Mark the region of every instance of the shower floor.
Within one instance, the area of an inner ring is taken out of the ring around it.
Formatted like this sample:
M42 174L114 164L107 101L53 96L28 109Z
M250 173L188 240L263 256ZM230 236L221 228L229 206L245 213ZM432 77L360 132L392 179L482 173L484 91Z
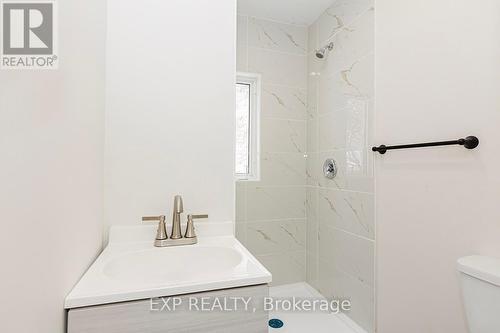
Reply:
M280 328L273 328L269 327L269 333L302 333L306 332L323 333L367 333L349 318L343 314L306 313L274 312L270 312L270 318L280 319L285 324ZM292 297L317 298L317 299L324 298L315 289L305 282L278 286L270 288L270 296L278 298Z

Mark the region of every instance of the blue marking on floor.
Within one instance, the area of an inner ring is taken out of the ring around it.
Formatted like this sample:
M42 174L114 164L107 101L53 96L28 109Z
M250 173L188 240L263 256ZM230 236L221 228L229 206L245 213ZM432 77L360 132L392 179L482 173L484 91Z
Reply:
M279 319L274 318L269 320L269 326L272 328L279 328L283 327L284 323Z

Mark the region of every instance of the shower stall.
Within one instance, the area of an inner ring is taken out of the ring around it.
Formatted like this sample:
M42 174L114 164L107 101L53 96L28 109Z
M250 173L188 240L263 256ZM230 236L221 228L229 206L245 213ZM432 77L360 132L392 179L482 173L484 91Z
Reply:
M328 299L350 299L353 308L344 314L366 332L374 332L374 253L375 249L374 204L374 183L371 146L372 142L374 81L374 6L371 0L352 0L310 1L309 6L321 8L307 18L298 14L286 17L274 15L273 8L261 8L247 0L239 0L237 46L237 70L243 75L257 77L259 81L255 88L255 99L237 98L240 106L258 114L254 117L245 114L237 116L237 129L245 129L236 142L247 142L242 151L253 152L247 162L254 161L255 165L251 177L242 177L236 181L236 236L273 274L273 286L282 292L288 285L291 291L304 286Z

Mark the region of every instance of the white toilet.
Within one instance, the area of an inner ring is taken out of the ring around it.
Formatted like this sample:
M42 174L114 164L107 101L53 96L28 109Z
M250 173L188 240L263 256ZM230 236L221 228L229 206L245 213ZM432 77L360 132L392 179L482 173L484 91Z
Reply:
M500 333L500 259L475 255L461 258L457 262L457 267L460 274L461 284L465 309L470 333Z

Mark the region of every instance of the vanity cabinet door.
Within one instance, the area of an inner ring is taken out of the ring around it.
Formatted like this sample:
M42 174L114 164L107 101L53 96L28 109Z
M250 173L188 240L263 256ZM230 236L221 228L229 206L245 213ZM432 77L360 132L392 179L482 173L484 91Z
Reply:
M264 311L262 299L268 296L268 285L260 285L248 287L228 289L193 294L174 296L185 306L189 305L190 300L197 299L201 308L201 300L207 298L212 300L216 297L220 300L232 300L236 297L251 298L250 311L243 311L244 303L240 303L238 307L240 311L193 311L176 309L176 311L152 311L151 299L72 309L68 312L68 333L220 333L224 332L253 333L268 333L268 314ZM160 300L155 300L155 310L159 309L164 302ZM230 303L225 309L234 309L234 304Z

